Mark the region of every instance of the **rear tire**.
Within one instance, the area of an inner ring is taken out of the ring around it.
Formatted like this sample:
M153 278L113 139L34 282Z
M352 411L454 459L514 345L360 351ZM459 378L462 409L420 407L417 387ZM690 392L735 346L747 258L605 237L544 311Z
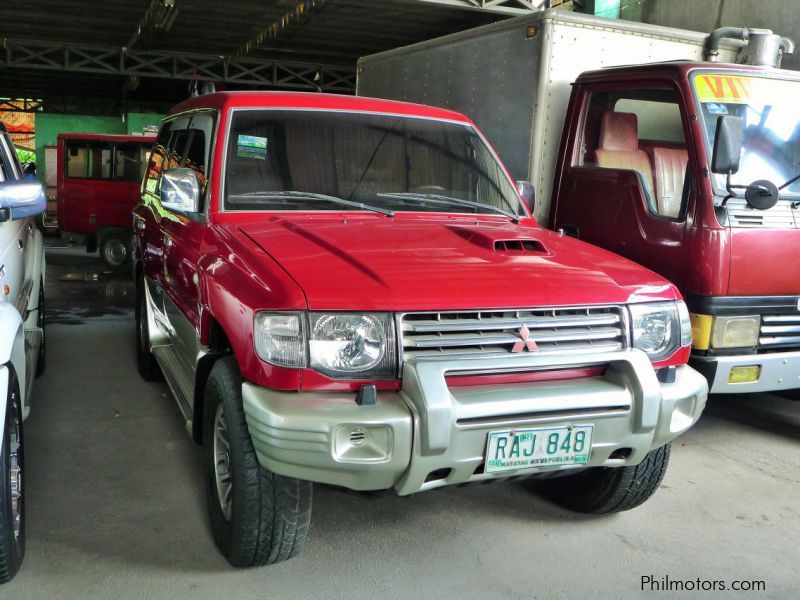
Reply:
M20 568L25 552L25 504L24 465L22 412L19 388L15 372L9 363L7 367L9 374L6 408L4 417L5 423L3 431L2 448L0 452L0 583L5 583L11 580Z
M136 335L137 357L137 368L141 377L147 381L159 381L162 377L160 368L150 348L150 340L148 311L144 277L140 276L136 282L136 300L135 313Z
M41 330L42 334L40 347L37 359L35 374L36 378L40 376L44 373L46 366L46 334L45 311L45 304L44 283L43 278L40 278L40 287L37 311L37 325Z
M204 399L203 444L207 498L212 531L216 545L231 565L238 567L251 567L277 563L290 559L300 553L305 543L310 523L312 496L312 482L281 476L260 466L248 430L242 405L241 388L242 380L234 357L227 357L218 360L213 366L206 386Z
M131 255L132 249L131 236L129 232L122 230L110 230L104 232L98 236L99 254L104 265L114 273L121 273L131 268Z
M660 485L668 466L671 449L670 443L649 452L640 464L620 467L601 467L591 468L576 475L554 479L549 483L550 489L557 502L568 508L582 513L607 514L629 510L640 505L650 498Z

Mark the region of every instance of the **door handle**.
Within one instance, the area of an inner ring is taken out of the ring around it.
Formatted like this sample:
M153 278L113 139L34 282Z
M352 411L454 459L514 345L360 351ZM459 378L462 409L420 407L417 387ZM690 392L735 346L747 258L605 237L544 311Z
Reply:
M165 247L171 247L174 245L174 241L171 236L170 236L166 234L163 237L163 242Z
M145 230L146 228L146 224L144 220L137 217L136 222L136 228L141 231Z

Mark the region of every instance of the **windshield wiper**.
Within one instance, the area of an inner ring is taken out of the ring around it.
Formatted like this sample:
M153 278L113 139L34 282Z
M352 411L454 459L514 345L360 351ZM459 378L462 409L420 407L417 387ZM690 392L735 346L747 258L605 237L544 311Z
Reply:
M380 197L393 197L403 199L411 199L439 204L446 204L463 206L490 210L507 217L515 223L519 223L520 217L513 213L494 206L468 200L441 195L398 192L399 193L382 193L376 194Z
M388 216L394 216L394 211L329 195L309 192L293 191L278 191L274 192L264 191L259 191L240 194L232 194L231 197L255 197L278 200L299 198L303 199L323 201L378 213Z

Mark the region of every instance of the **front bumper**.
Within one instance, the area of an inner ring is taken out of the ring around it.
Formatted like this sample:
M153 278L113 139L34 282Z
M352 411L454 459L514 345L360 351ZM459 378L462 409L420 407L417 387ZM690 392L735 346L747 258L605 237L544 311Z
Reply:
M761 354L705 357L697 356L692 356L692 365L707 377L711 393L722 393L726 394L776 391L800 388L800 352L780 352ZM745 383L729 383L731 369L738 366L760 366L760 374L758 380Z
M620 352L577 356L518 355L495 358L453 359L409 359L404 365L402 391L379 393L377 406L361 406L355 403L355 394L324 392L278 392L243 383L243 401L248 426L259 460L265 468L282 475L361 490L394 489L401 495L453 484L575 467L545 467L506 472L501 475L485 474L483 468L488 433L500 429L545 426L593 425L592 450L588 466L617 466L640 463L649 451L671 441L694 424L705 406L708 389L706 380L689 366L677 367L674 383L660 383L645 353L632 349ZM503 372L603 366L604 374L596 377L498 385L448 387L446 376Z

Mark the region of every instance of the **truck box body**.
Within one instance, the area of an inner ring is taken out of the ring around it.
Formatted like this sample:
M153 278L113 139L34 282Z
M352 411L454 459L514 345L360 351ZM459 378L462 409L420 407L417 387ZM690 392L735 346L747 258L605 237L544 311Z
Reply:
M450 108L465 114L475 122L495 148L514 179L534 182L537 195L535 217L542 223L547 223L555 164L572 83L580 73L604 67L659 62L682 59L702 60L706 34L664 27L592 17L564 11L547 10L360 59L358 66L357 94L408 101ZM720 48L720 61L733 61L739 46L730 43Z

